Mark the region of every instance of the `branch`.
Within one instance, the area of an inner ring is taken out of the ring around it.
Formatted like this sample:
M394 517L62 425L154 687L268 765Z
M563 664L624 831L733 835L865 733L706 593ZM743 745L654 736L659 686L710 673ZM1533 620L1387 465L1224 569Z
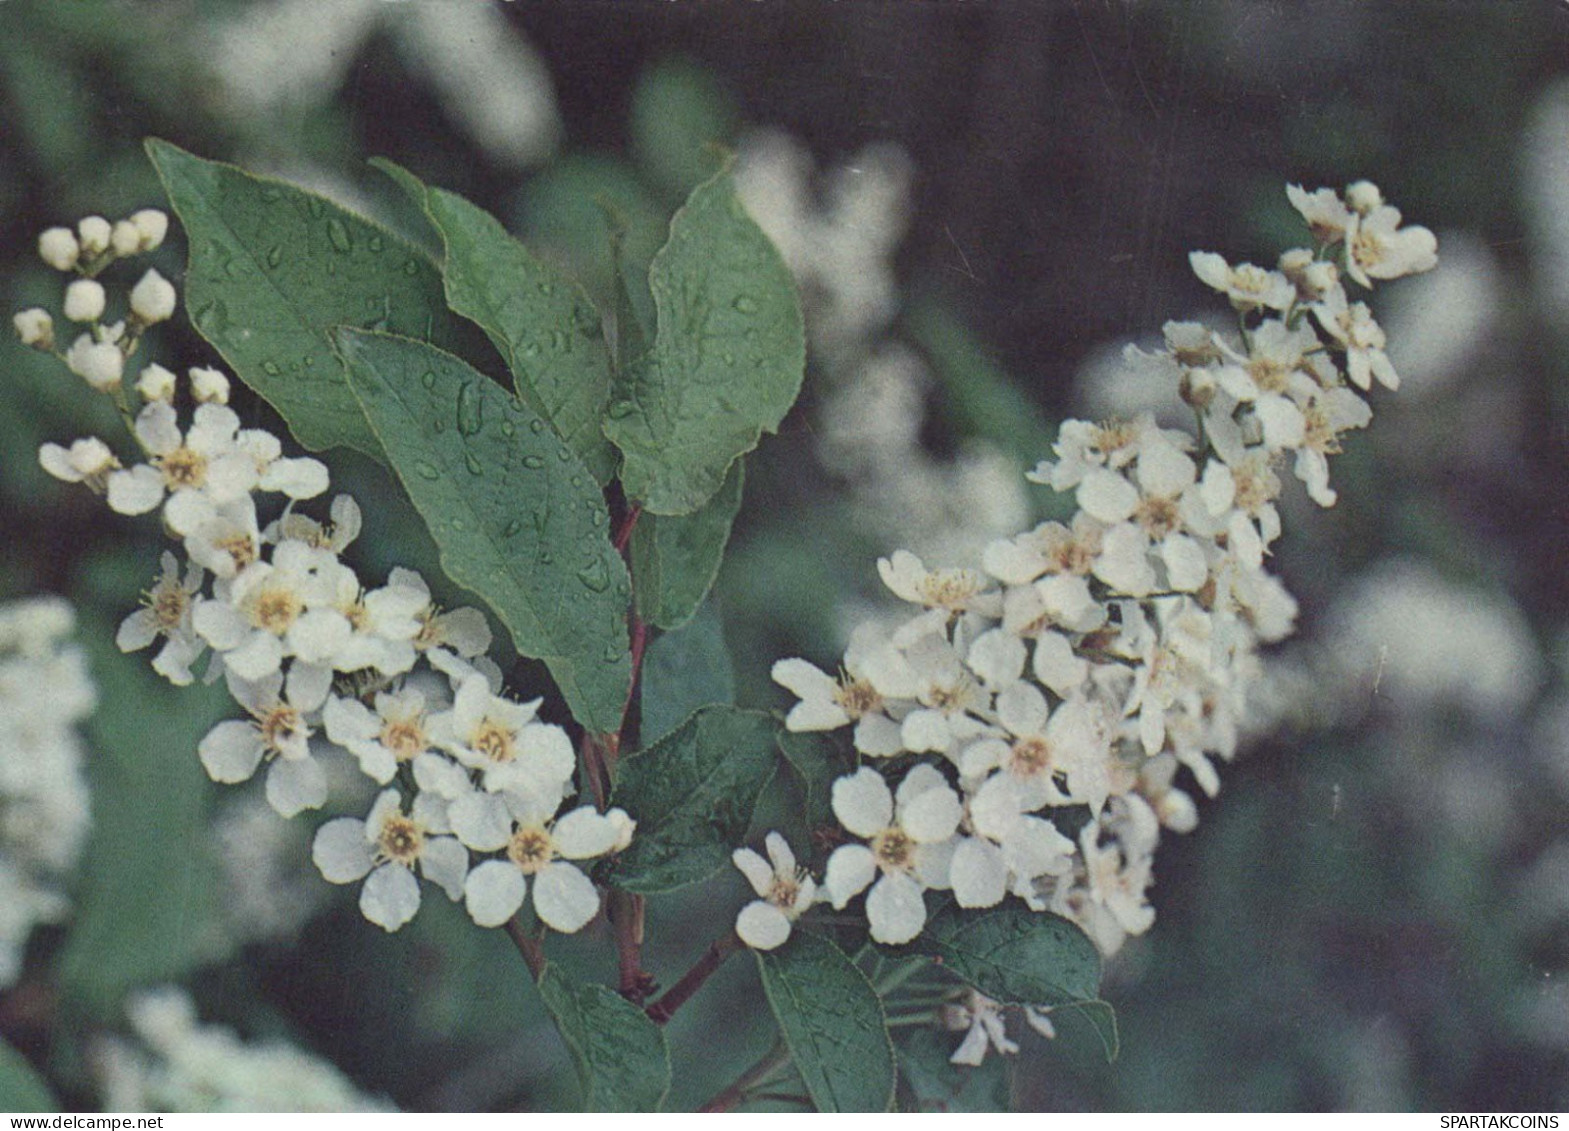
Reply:
M696 993L706 981L732 953L741 948L743 944L735 932L731 932L712 942L699 959L677 983L645 1011L650 1018L660 1025L666 1023L683 1004Z
M540 940L529 935L516 917L505 923L505 930L518 949L533 978L537 983L543 972L546 961Z

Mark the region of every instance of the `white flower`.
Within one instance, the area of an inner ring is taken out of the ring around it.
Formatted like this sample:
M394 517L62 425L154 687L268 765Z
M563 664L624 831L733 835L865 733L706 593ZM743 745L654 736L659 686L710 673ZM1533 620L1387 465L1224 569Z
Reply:
M365 821L343 817L325 823L316 834L312 850L313 860L327 881L344 885L365 878L359 904L366 918L390 932L398 929L416 915L422 898L414 874L415 864L454 901L462 896L469 863L468 851L452 836L435 835L446 831L439 802L424 793L415 798L411 813L405 815L396 789L382 791Z
M1003 1055L1017 1054L1019 1046L1006 1035L1003 1004L970 988L961 1001L943 1005L941 1017L944 1028L953 1031L967 1030L966 1035L950 1058L950 1063L977 1066L983 1063L986 1054L990 1048Z
M475 674L465 677L457 687L452 709L430 716L428 732L436 745L450 752L464 765L481 771L486 790L523 790L560 800L575 768L575 752L563 728L533 721L540 701L523 704L495 694L484 676Z
M1348 305L1344 290L1334 289L1315 308L1325 329L1347 352L1347 374L1355 385L1364 390L1370 389L1373 378L1391 391L1399 388L1399 378L1385 351L1386 334L1372 317L1370 310L1363 301Z
M177 686L189 685L193 679L190 667L205 649L205 644L194 631L192 617L194 598L201 588L205 574L200 565L190 564L182 580L178 559L166 550L161 557L162 573L152 589L145 594L142 607L122 620L116 638L116 644L122 652L139 651L160 637L166 641L152 665L155 671Z
M1227 295L1238 310L1268 309L1282 311L1288 308L1296 297L1296 289L1283 274L1248 264L1231 266L1218 254L1194 251L1190 256L1190 263L1195 274L1207 285Z
M744 874L759 898L745 906L738 915L735 931L746 945L759 950L775 949L789 939L794 920L811 907L816 897L816 883L806 871L797 867L796 859L787 842L779 833L770 831L764 840L768 859L748 848L737 848L732 856L733 864Z
M222 655L226 668L244 680L256 680L275 672L286 657L291 655L313 664L328 663L349 641L353 631L346 617L333 606L335 591L331 580L321 571L339 564L332 554L294 541L278 546L271 562L256 561L215 591L215 599L199 604L192 619L197 631Z
M38 242L38 252L42 260L53 269L64 272L74 269L82 252L75 234L69 228L55 227L45 230L40 236Z
M427 703L424 694L415 688L376 692L374 711L358 700L332 696L325 704L323 719L328 738L355 755L366 775L381 784L391 781L399 764L410 763L433 748L427 726Z
M52 317L44 309L34 307L17 312L13 317L13 322L20 341L24 345L45 350L52 350L54 342Z
M90 334L81 334L66 352L65 359L67 366L72 372L86 380L90 386L99 391L112 391L122 381L124 357L119 347L111 342L98 341Z
M230 410L220 405L199 405L190 428L182 438L173 405L157 400L145 406L135 421L135 433L151 461L109 476L109 504L118 514L139 515L156 509L168 494L171 499L164 515L175 533L186 534L210 514L214 506L228 503L250 492L258 484L255 464L236 442L240 419Z
M1072 870L1073 842L1058 832L1051 821L1025 814L1017 784L1001 772L986 779L970 797L967 806L968 825L973 835L961 836L954 849L948 875L956 900L961 907L993 907L1011 890L1029 890L1038 877L1062 875Z
M221 579L232 579L242 570L257 560L261 547L254 498L248 494L215 508L200 520L184 537L184 548L189 557Z
M1437 240L1429 229L1419 226L1401 228L1401 214L1395 207L1380 204L1360 211L1347 237L1346 269L1349 275L1364 287L1372 287L1372 279L1386 280L1429 270L1436 265Z
M104 313L106 301L104 287L94 279L76 279L67 286L64 298L64 311L67 318L74 322L89 323L97 321Z
M865 908L874 940L894 945L911 941L924 926L926 914L922 891L929 887L947 887L948 846L962 814L960 802L939 771L925 764L914 766L893 794L880 774L866 766L834 782L831 807L846 830L870 843L839 846L828 861L824 886L836 910L870 886Z
M1321 244L1328 245L1341 241L1354 221L1354 215L1333 189L1319 188L1310 194L1299 185L1288 185L1286 191L1289 201L1307 223L1315 239Z
M994 615L999 601L997 593L989 591L986 576L978 571L963 569L928 570L916 555L900 549L889 557L878 561L879 574L887 587L903 600L929 608L945 610L950 615L974 609L988 615Z
M149 270L131 290L129 298L131 310L143 323L150 325L170 319L176 307L176 293L174 287L155 270Z
M918 706L906 714L900 725L900 738L904 749L915 752L948 752L957 742L973 737L987 729L978 716L989 710L991 697L951 643L942 636L926 636L906 652L911 665L919 681Z
M277 672L253 683L233 678L228 682L232 694L253 718L249 721L232 720L219 723L199 744L198 755L212 780L230 784L250 779L264 758L271 761L266 784L267 801L284 817L291 817L305 809L318 808L326 801L327 785L324 769L309 753L309 738L314 732L309 720L323 705L331 685L331 671L295 662L286 678Z
M1012 738L984 737L968 745L958 757L959 767L966 780L979 781L998 769L1010 784L1021 812L1032 812L1046 805L1085 804L1098 811L1111 789L1106 769L1110 742L1093 709L1084 699L1068 699L1052 711L1040 689L1021 681L1001 691L996 702L998 722Z
M465 884L465 902L472 919L481 926L500 926L518 912L527 896L528 878L533 877L534 911L543 922L558 931L571 934L586 925L599 911L599 897L593 884L580 868L566 861L588 859L606 854L619 842L619 823L585 805L553 820L555 803L532 795L509 792L503 796L518 825L505 843L505 858L486 861L471 871Z
M75 440L68 449L49 442L41 446L39 454L40 466L53 477L69 483L85 483L96 491L104 491L109 473L120 467L119 461L103 441L94 436Z
M800 697L786 719L787 730L798 731L831 730L855 721L856 748L871 756L890 756L900 751L899 728L887 715L888 700L913 700L919 691L919 680L902 653L868 625L857 629L844 656L845 669L837 681L805 660L793 658L777 661L770 672L773 680Z

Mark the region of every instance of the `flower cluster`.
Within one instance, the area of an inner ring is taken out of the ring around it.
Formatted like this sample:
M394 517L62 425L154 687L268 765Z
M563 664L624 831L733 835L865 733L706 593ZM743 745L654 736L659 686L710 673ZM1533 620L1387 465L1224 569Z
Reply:
M39 598L15 602L0 608L0 988L12 984L20 973L24 945L35 924L61 919L70 907L60 887L80 856L90 824L89 795L83 772L83 751L74 727L94 709L96 692L81 651L65 642L74 624L70 606L57 598Z
M1317 504L1334 504L1327 458L1372 416L1364 392L1399 384L1370 309L1345 289L1429 269L1436 261L1436 239L1424 228L1406 226L1373 186L1361 181L1345 191L1287 189L1313 235L1313 247L1288 250L1275 269L1230 264L1210 252L1190 257L1197 277L1228 298L1238 317L1233 331L1170 322L1159 353L1128 349L1125 364L1148 379L1173 382L1196 415L1198 436L1158 426L1151 417L1107 423L1067 420L1053 450L1029 478L1075 497L1075 515L985 546L980 569L931 569L902 551L878 563L884 584L918 611L890 631L867 627L854 636L837 676L796 658L776 663L773 678L798 697L786 726L799 731L849 728L864 765L834 784L831 803L847 840L829 857L822 890L837 909L864 892L872 937L892 945L913 939L927 919L924 890L950 890L960 907L992 907L1010 896L1074 920L1108 956L1154 921L1146 895L1160 830L1191 830L1197 814L1183 774L1211 796L1220 786L1213 759L1231 759L1260 666L1258 647L1290 634L1296 603L1265 563L1279 531L1280 470L1288 463Z
M42 448L39 461L53 476L90 487L121 515L157 513L182 552L167 552L141 607L121 624L117 641L123 652L157 646L152 667L175 685L189 684L206 656L205 679L223 681L247 717L221 722L199 743L199 758L213 781L247 782L265 768L266 800L285 819L328 802L327 759L345 760L383 789L365 818L328 821L316 834L312 856L332 883L364 882L359 903L368 919L394 931L415 915L421 899L417 873L466 906L477 923L499 926L520 909L531 877L539 919L557 930L576 931L597 913L600 901L591 880L573 863L625 848L634 825L624 812L575 807L557 818L572 792L575 752L563 728L536 718L539 701L521 703L503 694L499 669L482 656L492 643L489 627L478 609L439 610L422 576L395 568L384 585L369 587L342 557L360 532L362 513L350 495L333 498L326 519L309 516L297 504L326 495L330 477L319 460L286 457L278 437L245 427L228 404L230 380L216 368L194 368L188 373L189 414L180 407L182 383L170 370L148 363L129 389L122 378L146 326L173 313L174 289L150 270L130 292L130 317L109 326L101 321L108 303L95 276L113 260L157 245L165 228L161 213L144 212L119 225L155 233L138 243L100 235L94 220L44 233L40 252L53 267L86 274L66 288L66 314L90 328L61 358L93 387L112 396L129 424L139 457L128 466L97 436ZM17 330L28 344L53 351L50 314L35 309L17 315ZM86 282L96 289L89 305L72 299Z
M374 1112L392 1110L390 1103L361 1093L330 1064L278 1039L247 1043L224 1026L199 1024L191 997L178 987L166 987L139 993L128 1002L127 1010L136 1041L115 1037L100 1038L91 1050L91 1063L102 1089L107 1109L144 1111L315 1112Z

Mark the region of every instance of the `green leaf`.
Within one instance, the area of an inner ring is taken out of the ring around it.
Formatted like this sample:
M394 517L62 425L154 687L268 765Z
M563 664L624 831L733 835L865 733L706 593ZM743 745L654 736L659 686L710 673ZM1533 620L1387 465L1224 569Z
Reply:
M831 791L834 780L854 771L854 761L830 738L824 734L781 730L777 736L778 745L802 787L804 834L809 838L814 830L825 826L834 827L836 823L831 806Z
M765 993L794 1062L817 1109L823 1112L883 1112L891 1109L896 1081L894 1052L881 1002L867 978L835 944L819 936L797 929L785 945L770 951L754 951Z
M791 276L775 248L741 206L729 173L722 173L697 188L671 221L669 240L652 262L650 285L658 315L654 349L626 376L625 399L613 401L604 431L625 455L622 478L629 495L657 515L691 514L722 488L729 465L756 446L763 432L774 432L799 393L805 358L801 314Z
M594 480L578 459L526 405L455 357L426 344L382 333L342 330L336 339L350 376L350 384L390 462L440 548L443 568L450 578L483 598L507 627L519 652L545 661L577 720L592 731L617 731L632 678L625 619L630 593L625 567L609 541L607 511Z
M574 281L524 247L492 215L453 192L427 186L392 162L373 161L413 197L440 235L446 251L442 275L450 309L480 326L502 354L513 376L518 395L554 429L603 485L615 471L615 453L600 429L611 387L611 364L598 311Z
M575 982L555 964L547 964L538 982L539 993L571 1053L583 1085L585 1111L614 1112L657 1112L669 1089L671 1080L670 1060L663 1031L636 1006L605 986Z
M331 349L330 331L337 326L367 327L418 337L452 349L459 344L460 334L447 309L439 273L422 253L398 236L318 196L282 182L257 177L232 166L204 160L161 140L151 139L145 145L187 234L190 255L185 300L195 326L240 378L277 409L301 444L315 451L343 444L378 459L382 455Z
M917 951L938 958L949 971L987 996L1009 1004L1055 1006L1097 1000L1102 962L1093 944L1077 926L1055 915L1031 911L1021 905L1011 904L989 909L963 909L950 903L929 920L923 932L910 946Z
M718 574L735 516L740 508L744 479L744 461L738 459L731 467L719 492L693 514L681 516L643 515L634 531L631 546L631 565L640 616L649 623L665 629L677 629L689 619L706 596Z
M698 708L711 704L731 704L734 700L734 673L724 638L722 622L711 602L705 603L683 628L660 635L645 653L641 682L641 734L649 741L668 735Z
M23 1056L6 1042L0 1040L0 1111L15 1113L52 1113L60 1110L58 1102L43 1079Z
M88 765L94 798L94 820L75 895L75 913L61 959L61 986L70 1002L103 1019L115 1014L126 991L150 983L179 979L195 967L223 956L227 948L220 920L219 870L209 851L208 814L213 788L195 754L200 740L221 717L240 713L221 687L173 687L149 670L145 656L124 656L112 647L113 629L107 624L85 627L81 637L91 650L100 703L87 729L96 756Z
M945 1032L933 1026L921 1026L905 1030L897 1046L899 1066L915 1102L915 1110L939 1112L1005 1112L1010 1110L1010 1084L1008 1059L999 1055L990 1055L978 1066L956 1065L949 1060L960 1039L959 1034Z
M729 863L731 852L745 837L759 793L766 786L775 769L774 720L765 713L711 705L696 712L674 732L620 763L611 803L626 809L639 823L631 846L609 861L602 877L608 884L634 893L660 893L701 881Z

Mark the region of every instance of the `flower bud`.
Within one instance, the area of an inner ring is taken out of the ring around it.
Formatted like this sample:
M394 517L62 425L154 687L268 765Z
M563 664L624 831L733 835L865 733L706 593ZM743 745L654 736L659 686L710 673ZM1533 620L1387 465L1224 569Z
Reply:
M41 308L30 308L14 314L13 321L22 344L44 350L51 350L54 346L53 325L51 316Z
M1339 283L1339 270L1333 262L1317 261L1304 272L1302 283L1315 297L1322 297L1332 290Z
M110 245L116 256L124 258L137 254L141 249L142 236L136 225L128 220L120 220L113 225L110 241Z
M228 404L230 388L229 379L221 372L212 368L195 367L189 370L192 392L196 401L200 403L209 403Z
M71 271L76 265L80 255L80 247L74 233L63 227L56 227L45 230L39 237L38 248L40 257L48 266L60 271Z
M1190 368L1184 370L1179 381L1179 394L1185 402L1197 409L1202 410L1208 406L1213 399L1217 390L1217 383L1208 369Z
M129 220L139 231L141 238L140 251L154 251L164 241L168 227L168 216L158 209L145 209L134 213Z
M173 372L153 362L142 370L136 385L137 392L148 402L158 401L171 402L176 394L177 378Z
M1381 192L1376 185L1364 180L1353 183L1347 187L1345 196L1348 206L1354 211L1364 216L1382 206L1384 202Z
M76 440L68 449L53 443L44 444L39 450L39 461L42 468L53 477L71 483L85 482L97 489L101 489L103 476L121 465L105 443L95 436Z
M78 224L78 231L82 252L89 256L99 255L109 248L112 236L112 227L104 217L94 215L82 219Z
M71 371L82 377L94 388L100 391L111 391L120 384L123 373L123 357L118 347L110 343L95 341L91 334L81 334L66 353L66 362Z
M130 302L133 313L143 322L150 325L167 319L173 315L176 303L176 293L174 287L155 270L149 270L133 288L130 294Z
M104 289L97 281L88 279L79 279L70 283L66 289L64 300L64 313L70 321L89 323L98 320L104 313L106 300Z

